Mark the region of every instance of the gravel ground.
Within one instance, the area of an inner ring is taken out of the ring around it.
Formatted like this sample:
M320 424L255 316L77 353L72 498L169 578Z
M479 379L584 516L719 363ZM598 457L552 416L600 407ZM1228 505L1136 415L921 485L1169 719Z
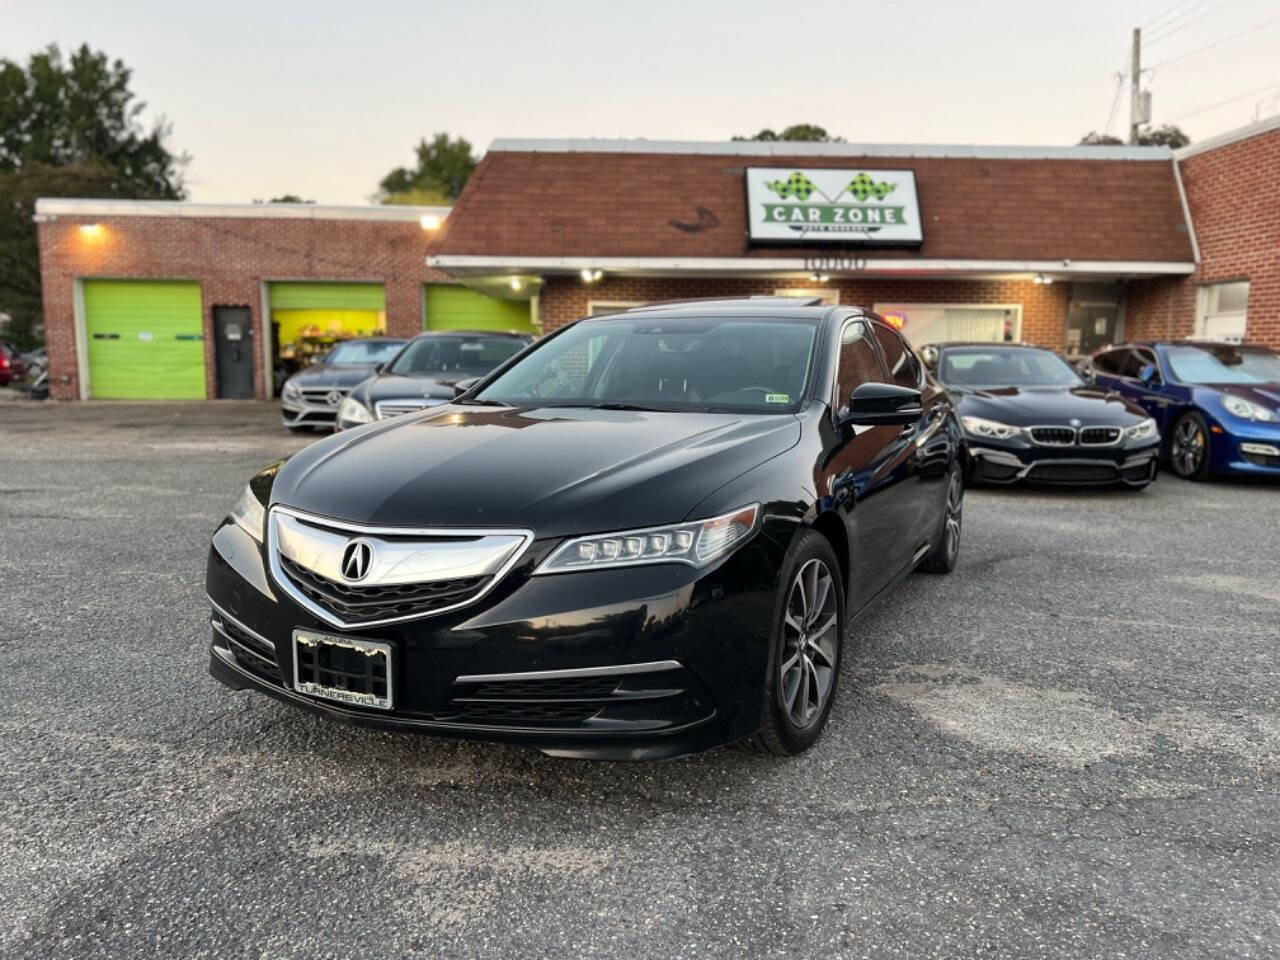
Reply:
M352 730L219 685L206 676L208 629L202 583L207 537L254 468L307 442L282 430L274 408L256 404L68 405L9 402L0 413L0 955L17 957L430 958L608 957L1275 957L1280 950L1280 705L1276 610L1280 603L1280 487L1162 479L1145 493L981 490L969 494L960 566L950 578L915 576L857 625L828 734L810 754L785 762L727 749L649 766L555 760L512 748Z

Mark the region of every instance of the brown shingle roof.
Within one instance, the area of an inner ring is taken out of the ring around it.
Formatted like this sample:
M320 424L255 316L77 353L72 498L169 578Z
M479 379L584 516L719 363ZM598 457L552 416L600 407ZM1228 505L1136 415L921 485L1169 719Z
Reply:
M925 241L918 249L865 250L867 257L985 260L1036 260L1191 261L1192 252L1170 159L1098 159L1096 149L1075 157L927 156L778 156L620 151L602 145L589 151L494 149L483 158L430 251L442 255L632 257L795 257L796 247L748 244L743 169L748 166L913 169L916 174ZM714 223L713 227L689 232L678 225Z

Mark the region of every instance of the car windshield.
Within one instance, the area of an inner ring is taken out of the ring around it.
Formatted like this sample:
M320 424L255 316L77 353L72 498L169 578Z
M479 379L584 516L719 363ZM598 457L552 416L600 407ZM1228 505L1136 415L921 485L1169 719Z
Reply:
M524 340L513 337L503 337L434 335L419 338L411 342L390 365L389 372L399 375L425 377L445 374L464 377L484 375L526 347Z
M403 345L403 341L384 340L352 341L339 344L332 349L325 360L325 364L364 364L371 365L388 361Z
M1209 346L1178 345L1168 348L1167 359L1175 380L1190 384L1280 384L1280 356L1269 350L1257 348L1245 348L1224 344Z
M482 390L473 400L523 405L533 402L552 406L633 407L671 411L706 411L723 408L746 412L777 413L796 410L806 390L816 338L817 321L787 321L741 318L622 318L585 320L532 351Z
M1028 386L1065 387L1080 385L1083 379L1063 360L1051 351L1021 347L1013 348L944 348L939 364L938 379L947 385L985 387Z

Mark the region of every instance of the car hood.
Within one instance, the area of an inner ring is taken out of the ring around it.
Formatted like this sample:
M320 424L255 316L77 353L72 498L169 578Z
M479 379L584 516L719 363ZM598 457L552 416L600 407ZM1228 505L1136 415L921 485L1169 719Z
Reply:
M424 397L442 399L452 399L455 395L454 387L457 382L475 378L476 374L463 371L451 374L443 373L426 376L408 376L383 373L371 379L362 392L362 399L368 403L386 400Z
M328 365L322 364L309 367L293 375L287 382L295 384L300 388L343 387L352 387L372 374L373 365L365 364L338 364Z
M272 501L328 517L378 525L532 528L538 536L556 536L658 525L682 520L699 501L744 472L796 445L802 432L795 416L612 411L575 408L488 408L451 404L338 434L312 445L286 462L273 486Z
M977 389L948 387L953 397L957 398L959 412L963 415L977 416L1017 426L1066 424L1076 418L1086 425L1131 425L1147 417L1146 412L1118 394L1087 386L1068 388L1014 387Z

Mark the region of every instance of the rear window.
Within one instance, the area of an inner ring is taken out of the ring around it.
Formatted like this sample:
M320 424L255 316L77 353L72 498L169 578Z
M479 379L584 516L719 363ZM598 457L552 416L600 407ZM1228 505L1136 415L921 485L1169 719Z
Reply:
M477 376L487 373L522 350L527 344L522 340L505 337L473 337L431 336L412 341L389 367L390 372L401 375L464 374Z

